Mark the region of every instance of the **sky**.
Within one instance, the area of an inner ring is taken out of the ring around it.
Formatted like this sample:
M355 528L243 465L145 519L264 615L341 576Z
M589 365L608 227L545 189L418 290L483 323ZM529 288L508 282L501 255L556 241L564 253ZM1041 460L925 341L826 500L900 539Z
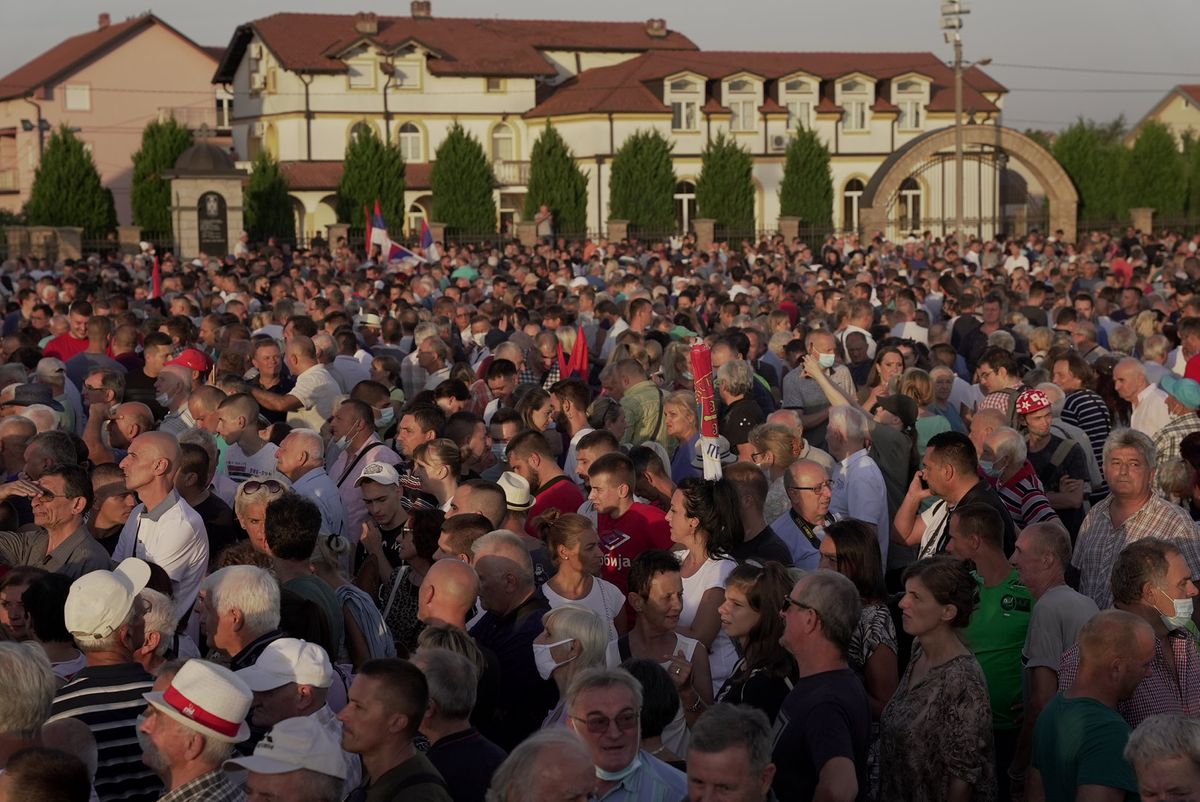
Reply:
M1105 122L1121 115L1134 124L1177 83L1200 83L1200 63L1193 38L1200 23L1200 2L1189 0L977 0L964 20L963 37L966 60L993 59L986 71L1011 90L1005 101L1005 124L1015 128L1061 129L1081 116ZM949 61L953 55L940 30L940 0L736 0L732 3L709 0L608 0L601 4L567 0L433 0L433 15L452 17L494 17L499 7L507 18L641 20L660 16L703 49L791 51L930 51ZM96 26L98 12L108 11L114 22L147 11L146 0L2 0L4 23L0 36L0 75L6 74L61 40ZM382 15L410 13L408 0L344 5L328 0L172 0L148 9L202 45L227 45L237 24L282 11L342 13L368 9Z

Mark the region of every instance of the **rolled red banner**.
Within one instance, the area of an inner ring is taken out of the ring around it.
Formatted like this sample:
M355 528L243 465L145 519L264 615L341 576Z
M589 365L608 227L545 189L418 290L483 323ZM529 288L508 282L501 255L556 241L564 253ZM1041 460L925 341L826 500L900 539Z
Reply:
M721 478L722 472L717 440L718 434L718 427L711 353L708 345L702 342L692 345L690 354L693 376L693 382L699 416L704 478L714 481Z

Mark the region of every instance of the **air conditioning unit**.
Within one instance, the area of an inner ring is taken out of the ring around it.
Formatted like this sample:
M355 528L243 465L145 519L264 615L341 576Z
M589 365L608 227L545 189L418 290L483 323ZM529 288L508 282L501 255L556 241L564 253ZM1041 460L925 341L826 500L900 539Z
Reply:
M251 91L263 91L266 87L266 75L261 73L256 73L251 75L250 80L250 85Z
M773 135L770 139L770 152L784 152L787 148L789 137L786 135Z
M251 126L251 135L257 137L261 137L265 135L265 123L262 121L254 121Z
M263 45L257 41L249 45L249 58L257 60L261 60L263 55Z

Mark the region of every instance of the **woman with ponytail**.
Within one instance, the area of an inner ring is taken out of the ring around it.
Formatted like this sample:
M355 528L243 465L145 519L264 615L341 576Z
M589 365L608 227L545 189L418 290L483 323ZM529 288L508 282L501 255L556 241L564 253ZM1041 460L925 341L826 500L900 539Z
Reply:
M545 542L551 561L557 568L556 574L540 588L552 609L568 604L576 604L596 612L604 622L609 640L614 640L628 629L621 591L614 585L600 578L603 559L595 524L587 517L574 513L563 513L556 509L552 509L537 518L534 525L541 539Z
M463 465L463 451L454 441L446 438L440 438L422 443L413 449L414 468L413 472L420 482L422 491L428 493L436 498L442 511L448 513L450 500L457 489Z

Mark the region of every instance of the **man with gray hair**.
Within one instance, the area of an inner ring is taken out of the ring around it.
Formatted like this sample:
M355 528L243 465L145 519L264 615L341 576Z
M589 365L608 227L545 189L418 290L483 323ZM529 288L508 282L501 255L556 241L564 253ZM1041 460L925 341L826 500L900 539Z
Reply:
M469 720L476 703L478 679L476 667L467 657L447 649L422 647L411 660L425 674L429 688L429 704L419 729L431 743L426 755L442 775L453 798L460 802L482 802L495 772L505 760L506 753L475 729Z
M340 744L320 724L310 717L293 717L277 723L256 746L252 756L231 758L223 763L226 772L247 771L245 790L256 800L287 800L291 802L339 802L343 799L346 768Z
M193 387L192 372L183 365L166 365L154 381L156 403L169 410L158 426L159 431L176 436L196 426L196 422L189 412L188 400Z
M755 447L749 440L749 434L752 429L765 421L765 415L753 395L755 376L749 362L741 359L731 359L720 366L717 372L719 398L725 409L721 424L721 432L728 440L730 449L736 453L740 461L751 462Z
M1003 501L1017 530L1033 524L1046 521L1061 522L1056 512L1051 506L1039 477L1027 458L1027 445L1023 436L1013 428L1002 426L997 428L988 435L979 456L979 463L988 481Z
M1180 715L1156 715L1146 719L1132 732L1124 751L1124 757L1133 767L1137 778L1138 790L1143 800L1200 799L1200 720Z
M10 754L26 747L41 745L40 737L43 726L49 718L57 684L51 665L44 651L36 643L0 642L0 674L4 677L5 691L0 697L0 740L3 744L3 754L0 758L0 770Z
M1194 576L1200 576L1200 543L1194 524L1184 510L1158 495L1154 490L1156 451L1150 437L1138 431L1121 428L1110 433L1104 448L1104 472L1111 494L1090 509L1083 522L1076 540L1072 563L1080 572L1079 591L1093 600L1101 610L1112 605L1113 596L1110 580L1115 557L1130 543L1148 537L1161 538L1178 548Z
M280 617L280 588L276 579L264 569L249 565L234 565L219 570L209 575L201 585L200 606L204 627L210 647L228 656L230 666L236 671L254 665L258 658L270 643L285 636L279 629Z
M523 540L515 533L499 530L480 537L472 546L474 566L479 578L480 603L485 612L469 631L480 645L496 653L505 685L505 693L489 716L479 721L480 731L503 749L510 750L540 726L546 712L555 704L557 693L553 682L541 678L533 655L533 641L543 630L542 617L550 608L545 599L536 593L532 560Z
M890 538L891 516L889 511L887 486L879 466L868 453L869 419L860 408L847 404L830 407L826 437L829 452L838 462L831 476L833 485L829 511L836 518L853 517L874 525L877 533L883 565L887 565Z
M867 785L867 755L871 720L868 697L859 677L847 664L847 653L861 614L861 600L853 582L834 571L817 571L800 579L783 602L784 632L779 642L795 657L800 677L782 704L776 722L774 761L777 768L773 785L776 794L783 800L820 799L854 800Z
M1130 428L1152 438L1162 429L1170 423L1171 417L1167 402L1168 395L1163 389L1148 382L1144 366L1139 359L1128 357L1121 360L1113 370L1114 389L1123 400L1131 404L1133 408L1130 419Z
M777 768L772 761L772 726L764 712L751 706L722 703L709 708L691 728L687 756L688 802L705 802L716 797L734 802L774 802L778 799L771 788Z
M573 800L592 799L597 780L589 748L574 734L562 728L552 728L539 731L525 740L513 751L496 772L485 802L526 802L530 800Z
M359 533L344 533L344 508L338 489L324 468L324 443L319 433L313 430L297 429L284 438L275 455L277 469L292 482L292 490L301 495L314 501L320 509L322 521L320 531L324 535L338 535L349 534L356 537Z
M401 387L404 392L405 398L411 399L425 388L429 375L419 362L419 347L427 339L437 336L438 332L437 326L430 322L422 322L416 326L412 340L412 350L401 362Z

